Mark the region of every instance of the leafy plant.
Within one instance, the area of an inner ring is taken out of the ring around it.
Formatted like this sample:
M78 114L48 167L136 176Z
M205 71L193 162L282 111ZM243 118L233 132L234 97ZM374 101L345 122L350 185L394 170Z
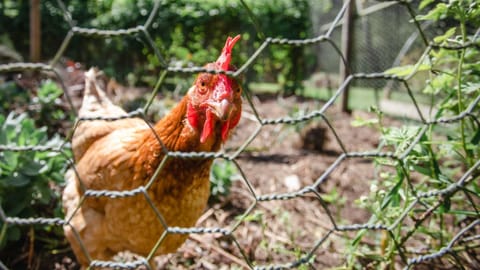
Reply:
M237 170L234 164L230 162L226 161L215 161L212 167L210 176L211 190L211 196L217 199L222 196L226 196L229 194L232 183L236 178L238 174Z
M63 89L60 89L56 83L50 80L45 80L41 85L37 92L37 96L33 97L31 103L31 115L35 118L37 126L45 126L49 128L49 135L59 131L57 130L61 128L61 122L66 119L66 115L60 106L61 103L60 98L63 93Z
M478 38L472 30L480 27L480 6L475 0L441 2L425 0L420 3L420 9L430 8L425 15L416 16L418 20L445 21L448 25L441 34L433 38L425 56L413 65L392 68L384 73L408 79L410 75L420 72L428 72L429 79L425 82L423 92L431 97L431 115L423 115L432 121L414 124L409 123L399 127L386 126L383 122L383 115L377 110L378 119L366 120L356 120L354 125L368 125L377 127L381 134L381 150L391 152L402 159L375 158L379 178L371 183L371 193L357 201L358 205L370 211L372 215L369 222L373 224L398 225L388 234L384 232L380 238L379 250L360 247L360 240L367 235L367 230L359 231L350 246L349 263L350 268L361 258L373 260L377 265L394 266L400 254L399 247L411 239L421 240L425 244L422 248L434 252L446 247L456 233L471 220L480 218L476 203L480 196L480 190L476 179L480 174L479 169L474 170L469 186L458 192L445 193L441 196L423 196L417 208L409 209L410 204L419 200L418 195L443 190L455 183L480 159L480 124L478 120L480 88L480 51L478 46L469 46L470 42L478 44ZM453 263L468 265L468 259L455 252ZM415 224L403 228L405 210ZM439 119L452 119L444 125ZM416 99L412 94L412 103Z
M0 205L4 213L10 217L51 217L60 215L58 204L59 190L54 188L59 186L64 180L63 176L66 169L66 153L51 151L19 151L1 150L0 155ZM64 142L58 135L48 138L46 128L36 128L32 119L28 118L26 114L16 114L12 112L6 118L0 114L0 145L23 146L35 146L39 145L57 148L61 146ZM10 226L0 221L1 232L0 237L0 249L6 247L8 243L20 240L21 230L27 229L23 227ZM36 230L49 231L53 228L45 227L35 227Z
M62 121L66 120L67 116L62 107L60 98L63 94L63 90L54 82L51 80L44 80L41 83L37 91L28 91L19 87L14 81L8 81L0 84L0 114L6 115L12 111L19 113L25 112L28 116L34 120L36 126L43 126L48 127L48 134L51 135L64 132L62 124Z

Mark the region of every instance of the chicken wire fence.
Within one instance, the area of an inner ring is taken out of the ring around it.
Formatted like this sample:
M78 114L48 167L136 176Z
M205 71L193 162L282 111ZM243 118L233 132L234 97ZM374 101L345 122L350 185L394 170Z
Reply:
M418 36L417 27L413 24L405 24L405 18L410 16L408 9L394 1L388 1L380 3L377 1L357 1L357 16L353 18L352 29L353 34L351 39L352 53L349 59L349 65L352 73L360 72L365 73L369 73L382 72L393 66L398 66L401 59L405 59L408 52L423 51L425 45ZM336 74L339 69L339 62L334 48L319 43L315 45L317 50L316 56L321 70L326 73L331 74ZM315 34L321 35L330 24L333 18L331 12L326 13L322 13L325 4L317 4L312 9L312 22L316 30L314 30ZM385 80L357 80L351 83L356 86L366 86L380 89L386 86ZM342 39L340 31L335 31L330 35L330 39L339 45ZM341 3L334 0L332 10L337 12L342 8ZM432 36L433 30L422 25L423 32L428 36ZM316 17L315 14L322 14ZM398 83L395 88L398 89Z
M433 189L427 192L417 192L415 185L410 185L415 199L404 208L401 213L392 224L371 223L340 225L337 221L336 215L322 196L320 189L328 180L332 173L343 163L351 159L366 159L383 158L397 164L403 164L404 160L414 149L428 130L435 126L455 124L465 119L471 119L479 124L477 107L480 101L480 96L470 102L466 108L455 116L430 120L426 118L420 109L409 84L409 79L419 71L421 65L417 65L408 76L401 77L380 72L368 73L354 72L346 78L320 109L296 117L264 118L257 112L250 93L246 92L244 98L254 111L257 127L251 135L234 153L186 152L172 152L164 148L165 158L205 158L222 159L233 162L239 171L253 201L234 225L228 228L216 227L197 227L189 228L169 227L163 220L160 212L155 211L165 230L148 257L128 262L101 261L90 258L90 267L105 267L131 269L143 265L150 269L149 261L168 234L220 234L230 239L238 249L248 267L255 269L290 269L305 265L314 268L312 261L320 249L328 250L327 240L337 233L368 231L382 231L390 235L401 228L407 231L401 242L394 242L399 261L408 269L420 264L449 257L461 267L458 257L461 252L478 249L480 213L470 196L479 196L471 192L469 188L478 177L479 159L455 181L444 188ZM293 125L316 119L325 124L343 151L314 183L305 186L293 192L266 194L257 194L237 160L251 142L255 140L262 129L270 125ZM421 126L408 147L401 153L375 151L369 152L356 152L348 151L342 138L342 134L338 133L326 115L326 111L331 108L348 87L357 80L384 80L396 82L404 86L421 120ZM312 248L297 258L287 263L276 263L265 265L257 265L250 260L234 233L240 225L260 202L290 200L305 196L312 196L319 202L331 225L321 238L313 239ZM159 8L159 1L156 2L145 24L133 28L114 30L105 30L77 27L63 3L58 1L70 29L52 61L48 64L38 63L13 63L0 65L0 73L14 72L37 71L53 74L61 85L70 104L72 103L61 77L54 67L65 51L73 36L99 37L104 38L137 35L145 39L163 66L156 85L147 104L125 116L111 117L77 118L71 133L74 133L79 122L99 120L113 121L126 118L140 117L148 124L146 115L160 87L169 73L222 73L234 77L242 75L268 46L275 44L282 44L286 46L309 46L322 43L327 44L335 51L339 59L345 60L338 45L332 38L334 29L343 18L350 1L345 1L330 26L325 32L311 38L297 40L267 37L242 66L237 71L225 71L211 70L200 67L181 68L168 66L153 41L149 32L153 20ZM420 225L425 224L441 205L458 193L464 193L465 200L470 202L476 214L468 223L463 225L444 246L436 250L413 252L408 245L408 239L417 232ZM86 190L82 197L107 197L111 199L141 195L155 208L147 192L148 188L162 168L163 161L159 166L147 185L125 191L101 190ZM14 226L50 225L57 226L69 225L70 220L61 218L39 217L21 218L7 215L0 207L0 218L2 222ZM34 145L27 146L11 145L0 145L0 152L53 152L60 153L68 158L71 167L75 169L74 161L67 154L70 148L68 138L62 146ZM473 41L455 46L441 46L425 39L423 55L419 56L425 58L433 49L462 50L469 47L480 46L477 33ZM422 34L422 29L416 20L411 4L407 1L396 2L410 15L402 19L405 23L411 19L415 28ZM409 225L404 221L419 208L423 209L422 214L415 219L415 223ZM437 198L436 203L431 204L427 199ZM8 269L1 260L0 268Z

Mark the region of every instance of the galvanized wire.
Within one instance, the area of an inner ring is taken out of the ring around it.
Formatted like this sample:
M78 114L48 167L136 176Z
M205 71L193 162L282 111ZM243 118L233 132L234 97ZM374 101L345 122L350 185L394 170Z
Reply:
M165 228L164 233L148 257L131 262L98 261L91 258L90 267L106 267L118 269L134 269L141 265L150 268L149 261L167 234L221 234L230 238L240 251L248 265L253 269L292 269L304 264L309 265L317 252L322 246L334 233L351 231L372 230L379 230L391 233L398 229L416 206L428 207L426 201L430 198L438 198L438 203L429 207L417 224L425 221L441 203L458 192L464 192L468 184L478 178L479 160L471 167L455 182L442 189L438 189L427 192L415 192L416 199L409 204L392 224L374 224L368 223L360 224L338 225L335 216L322 198L318 190L341 164L350 159L366 159L383 158L402 163L415 147L430 126L452 124L469 118L478 123L476 112L480 100L480 96L463 111L454 116L430 120L425 120L409 87L408 79L418 71L416 67L409 76L400 77L382 73L356 73L349 76L321 108L306 114L294 117L285 117L274 119L263 118L256 111L255 106L247 94L246 99L253 109L257 120L258 128L246 142L233 154L202 152L170 152L164 147L165 157L148 183L135 189L122 191L106 190L85 190L77 209L81 206L86 197L106 197L113 199L134 196L142 193ZM148 189L152 184L168 158L198 158L228 159L235 164L251 194L253 202L242 215L243 218L250 214L259 202L285 200L290 200L309 195L317 199L331 222L331 228L319 239L315 239L312 249L296 260L285 264L255 265L249 260L234 233L243 219L239 220L237 224L230 228L213 228L195 227L189 228L169 227L147 193ZM256 194L249 180L236 159L257 136L261 129L268 125L294 125L316 119L325 122L343 151L313 184L303 187L297 191L285 193L263 194ZM421 120L422 127L409 147L401 154L386 152L352 152L345 149L341 134L337 132L325 115L326 110L331 108L352 82L359 79L396 81L404 83ZM263 37L263 41L243 65L236 71L211 70L200 67L181 68L168 66L156 47L149 32L152 21L155 17L159 7L159 1L156 2L145 24L127 29L105 30L77 27L63 2L59 0L58 3L70 28L54 59L49 64L27 63L15 63L0 65L0 73L33 70L56 73L54 67L68 46L73 36L102 37L141 35L146 39L160 62L164 72L160 77L153 93L157 92L167 73L194 73L205 72L226 74L233 77L239 76L254 63L260 54L271 44L282 44L288 46L307 46L318 43L329 43L346 65L346 61L332 38L333 29L343 17L348 0L344 5L325 34L300 40L268 37ZM455 246L479 239L480 235L465 236L477 232L473 229L480 224L480 216L477 215L475 219L456 234L447 245L436 251L415 257L405 257L406 239L397 248L404 266L408 269L416 265L456 253ZM57 218L41 217L20 218L6 216L4 210L0 208L0 220L6 224L24 226L36 224L58 226L70 225L70 221ZM423 34L410 3L406 1L397 1L407 9L425 42L425 52L422 57L426 57L430 50L440 48L456 50L480 46L480 40L476 39L456 46L443 46L428 41ZM74 134L79 122L100 120L111 121L136 117L142 119L151 127L145 116L154 97L153 94L144 109L140 108L127 114L113 117L79 117L72 130ZM70 148L70 143L64 143L60 148L46 145L0 145L0 152L9 151L25 151L58 152L65 154ZM76 233L83 251L87 250ZM415 232L417 226L410 229L410 235ZM0 268L8 268L0 261ZM242 1L243 6L248 9L246 3Z

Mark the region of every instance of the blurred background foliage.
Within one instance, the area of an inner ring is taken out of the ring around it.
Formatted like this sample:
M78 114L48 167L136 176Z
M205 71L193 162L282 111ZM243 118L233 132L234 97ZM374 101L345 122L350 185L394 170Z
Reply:
M152 23L150 33L157 47L170 66L200 66L215 59L219 54L227 35L243 34L234 62L238 66L246 60L260 44L265 36L300 39L312 36L312 30L309 10L310 5L308 0L255 1L254 0L230 1L217 0L177 1L161 1L159 10ZM64 56L88 66L97 65L110 76L133 85L143 85L152 86L155 82L160 68L159 63L152 50L141 36L112 38L107 40L74 36ZM87 0L65 1L66 9L70 12L75 25L81 27L113 30L134 27L145 23L153 7L153 0L134 1L120 0ZM292 92L297 88L301 88L301 80L315 67L315 57L309 48L276 45L269 46L247 74L248 79L269 82L278 82L288 91ZM0 41L21 55L28 56L29 44L29 1L25 0L15 1L5 0L0 3ZM42 33L42 57L46 60L51 59L70 29L56 0L41 1ZM258 29L252 22L246 9L242 7L244 2L258 19Z

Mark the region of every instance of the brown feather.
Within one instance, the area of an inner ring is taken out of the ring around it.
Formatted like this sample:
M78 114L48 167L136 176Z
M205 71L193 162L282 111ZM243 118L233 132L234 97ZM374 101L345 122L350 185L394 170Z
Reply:
M241 114L241 87L236 81L221 74L212 75L204 72L197 77L194 85L174 109L152 128L141 119L129 118L116 121L95 120L78 122L71 144L76 165L66 173L67 184L63 194L63 205L67 223L64 227L65 234L76 256L83 268L87 267L93 260L110 260L116 253L126 250L145 256L151 253L160 254L174 252L187 238L187 234L169 234L163 237L166 227L190 227L194 225L206 207L210 189L209 175L212 159L198 158L175 158L164 154L170 151L192 152L207 151L218 151L231 129L237 124ZM79 113L79 117L112 117L125 116L126 112L112 103L97 82L97 72L92 68L85 75L86 88L82 105ZM229 38L215 66L225 70L229 68L232 47L240 37ZM86 196L86 190L130 191L135 190L140 191L133 195L111 198L104 196ZM161 169L154 180L153 176L161 164Z
M185 120L188 100L187 94L171 112L154 126L153 131L142 119L125 119L117 121L85 121L80 123L73 137L72 142L76 166L66 174L67 184L63 196L64 210L69 224L65 226L65 233L80 263L85 267L89 264L89 259L107 260L120 251L128 250L146 256L150 252L165 230L163 220L167 226L192 227L204 210L209 196L209 174L212 160L199 158L183 159L169 157L158 176L144 194L122 198L88 197L80 204L85 189L96 190L132 190L148 184L165 155L165 151L217 151L222 143L219 129L202 145L199 141L199 132L191 128ZM85 112L89 116L118 114L120 108L106 101L103 91L96 85L95 92L91 91L85 101L80 112ZM174 252L186 239L188 235L170 234L164 240L154 254ZM90 80L95 80L95 76L90 76ZM76 233L82 241L77 240ZM90 87L95 84L90 81Z

